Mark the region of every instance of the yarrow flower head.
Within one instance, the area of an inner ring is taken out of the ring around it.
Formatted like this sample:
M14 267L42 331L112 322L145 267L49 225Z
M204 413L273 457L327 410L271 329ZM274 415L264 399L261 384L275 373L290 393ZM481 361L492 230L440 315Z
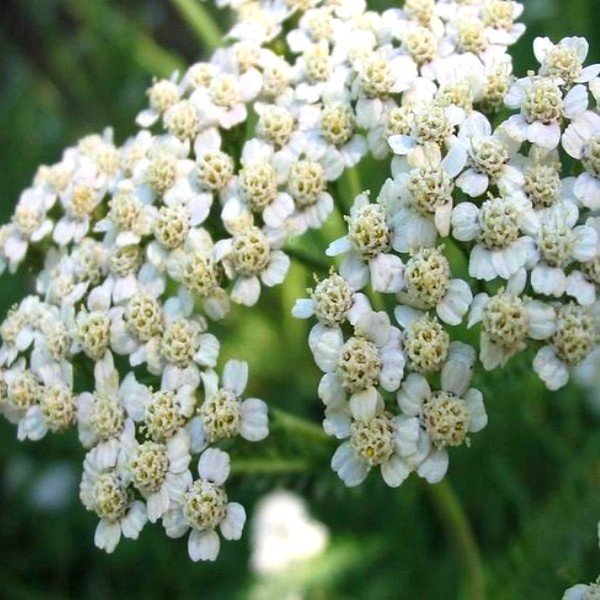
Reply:
M245 508L230 500L225 485L237 460L240 437L244 459L269 435L268 406L253 394L246 361L219 358L231 325L240 327L241 306L273 308L275 296L261 291L284 283L294 258L322 271L305 297L294 302L293 315L312 321L307 343L322 377L313 394L324 403L323 431L340 441L330 465L347 486L359 485L375 468L389 487L399 487L413 471L433 484L445 477L452 448L463 445L488 422L481 392L470 385L479 358L484 370L502 369L518 354L534 353L533 370L550 390L559 389L598 344L597 289L600 282L600 89L598 65L585 66L589 46L583 38L535 39L534 52L540 68L515 79L509 48L523 35L522 5L511 0L407 0L402 7L378 12L361 0L216 1L235 14L227 45L181 72L151 82L135 134L118 146L110 130L86 136L64 152L57 164L41 167L20 196L9 223L0 228L0 271L26 269L33 279L32 293L10 309L0 327L0 411L16 428L18 439L34 441L75 427L86 451L79 494L84 507L98 516L95 545L111 553L123 537L135 540L146 523L161 522L169 538L187 536L191 560L216 560L222 539L239 540L246 520ZM358 169L367 155L377 160L383 186L374 196L362 189ZM480 330L476 349L466 344L463 322ZM253 327L254 352L273 351ZM317 256L323 247L335 266ZM270 452L258 460L268 466ZM290 281L303 273L294 267Z

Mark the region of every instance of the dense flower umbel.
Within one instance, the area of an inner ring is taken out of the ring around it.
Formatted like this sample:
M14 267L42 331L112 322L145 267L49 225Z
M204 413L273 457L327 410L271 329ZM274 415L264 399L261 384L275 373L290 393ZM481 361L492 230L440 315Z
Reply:
M296 317L317 319L308 342L323 376L317 391L325 406L324 429L342 441L331 465L347 485L357 485L376 466L389 486L398 486L413 470L432 483L445 475L449 448L468 441L467 434L484 428L487 419L480 392L469 387L476 351L455 339L467 313L471 327L481 322L479 355L484 368L498 368L529 344L537 348L534 369L552 390L566 383L569 368L582 362L597 342L598 228L588 212L600 209L600 115L589 106L590 94L598 99L597 66L586 66L587 42L578 38L533 44L540 69L514 81L508 49L523 33L518 2L411 0L380 15L357 1L216 2L236 12L228 46L180 74L154 81L136 121L141 130L118 147L109 131L83 138L54 165L42 167L19 199L10 223L0 228L0 271L28 266L31 247L46 257L35 275L34 293L12 309L0 327L0 411L17 426L18 439L40 440L45 434L76 427L87 454L81 488L82 503L100 517L95 543L110 553L122 536L135 539L146 522L162 519L168 536L180 537L188 530L191 560L215 560L219 550L218 528L225 539L239 539L246 517L242 506L229 500L223 485L230 471L230 457L214 445L261 441L269 433L266 403L242 396L248 380L247 363L228 361L220 379L215 371L221 347L213 321L226 319L232 304L255 306L263 288L282 284L291 265L286 246L290 238L324 226L336 206L350 205L346 233L326 249L341 264L294 306ZM381 160L391 154L390 177L377 196L347 198L331 185L369 153ZM496 112L503 103L518 112L493 129L485 113ZM563 150L576 160L575 178L563 175ZM196 480L188 468L193 456L201 453ZM488 281L506 286L491 294Z

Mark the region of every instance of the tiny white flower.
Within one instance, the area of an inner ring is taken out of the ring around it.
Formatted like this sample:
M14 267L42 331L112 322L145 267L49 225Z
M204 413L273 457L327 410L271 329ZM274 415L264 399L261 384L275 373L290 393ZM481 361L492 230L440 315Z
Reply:
M218 555L220 547L220 538L216 531L217 526L226 540L239 540L246 520L246 514L242 505L236 502L229 502L223 486L230 473L230 459L227 453L217 449L209 448L201 454L198 464L199 478L194 481L183 494L179 503L163 515L163 525L168 536L176 538L182 536L191 529L188 539L188 554L194 562L201 560L215 561Z
M401 259L390 252L391 242L391 230L385 205L379 200L383 200L383 195L375 204L370 203L368 194L361 194L355 200L350 212L347 235L331 243L326 252L328 256L344 255L340 267L340 274L356 290L362 289L370 279L374 290L389 293L397 292L402 288L404 267Z
M397 394L397 400L400 408L407 417L415 417L419 419L421 432L419 442L421 447L419 458L421 462L415 465L419 475L431 483L436 483L444 477L448 466L447 446L459 446L465 441L469 432L478 432L487 425L487 417L481 392L469 387L472 375L475 354L472 348L459 342L454 342L451 346L448 360L442 370L440 390L432 390L425 377L417 373L410 374Z
M241 399L247 385L248 373L248 366L245 362L230 360L224 365L222 383L220 387L217 374L213 371L203 372L202 377L204 393L204 400L198 410L199 416L192 419L188 426L192 435L192 449L196 452L202 451L209 443L213 443L221 439L230 438L238 434L243 438L249 441L259 441L268 436L268 423L267 406L265 402L256 398Z

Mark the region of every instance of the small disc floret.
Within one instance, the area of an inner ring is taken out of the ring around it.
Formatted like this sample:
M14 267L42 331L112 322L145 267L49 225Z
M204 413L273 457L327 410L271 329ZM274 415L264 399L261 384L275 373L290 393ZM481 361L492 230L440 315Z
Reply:
M595 177L600 178L600 136L592 136L585 144L582 151L582 163L585 169Z
M184 496L183 510L183 514L187 524L197 530L204 531L202 530L213 529L226 517L227 496L225 492L222 488L211 482L202 480L196 480Z
M34 374L29 370L25 370L20 373L8 384L7 393L9 405L21 413L25 413L28 409L36 403L40 394L40 385Z
M68 387L63 384L55 384L44 388L40 396L40 405L44 421L50 430L55 432L64 430L73 425L75 421L76 411L76 403L72 392Z
M130 299L125 312L125 320L129 328L136 336L140 341L147 341L153 337L162 333L163 327L163 312L159 301L149 294L141 292L136 294Z
M551 207L560 199L561 189L561 181L558 169L554 165L536 164L527 168L524 172L524 189L536 209L547 208Z
M405 332L404 349L410 361L412 368L417 372L425 374L440 371L447 357L450 343L450 336L435 317L424 316L412 322Z
M269 263L270 255L270 244L264 233L257 227L252 227L247 230L234 237L232 248L232 258L234 266L237 272L244 276L251 276L261 274Z
M150 494L159 491L167 476L169 465L166 446L152 441L146 441L136 446L131 463L131 470L132 482L135 487L142 492Z
M483 311L482 324L484 332L488 335L491 341L508 349L520 348L528 333L528 319L523 300L518 296L503 291L488 299Z
M438 448L443 448L447 446L460 446L464 441L468 431L470 419L469 408L463 399L449 392L443 391L434 391L423 407L423 419L428 434L433 444Z
M174 392L170 390L163 390L153 393L145 407L144 423L148 436L155 441L166 441L172 438L181 428L185 423L186 419L181 413L180 407L176 396Z
M404 275L407 293L426 308L433 308L440 302L447 292L450 283L451 273L449 262L440 249L434 248L424 248L413 254L407 263Z
M519 237L520 233L518 222L518 212L514 205L502 198L490 198L483 203L480 210L479 217L480 228L479 237L480 241L489 249L501 249L506 248L516 241Z
M215 191L224 189L232 178L234 170L234 166L233 159L227 154L219 150L204 152L197 160L197 177L200 184L207 189Z
M325 171L322 165L316 161L306 160L301 160L294 163L290 171L288 185L290 193L299 207L306 207L315 204L326 188L326 182Z
M395 449L395 445L396 425L391 414L386 411L367 420L354 420L351 425L350 441L353 448L357 455L366 461L371 466L381 465L389 460L393 454Z
M168 361L184 368L192 363L195 354L199 345L200 325L196 322L184 318L180 318L167 324L163 333L161 344L161 353Z
M552 340L558 357L570 365L578 365L586 358L593 348L597 341L592 318L585 308L574 304L568 304L558 308L557 323L557 328Z
M241 404L237 399L234 393L226 389L219 389L215 394L205 399L199 411L202 420L211 442L226 438L232 437L238 433L241 421Z
M563 111L563 98L562 93L557 83L550 79L542 78L533 81L531 88L526 95L523 106L524 113L529 122L540 121L546 124L557 122L562 117Z
M477 170L489 176L492 180L496 180L502 173L505 166L509 160L509 154L503 143L499 140L491 137L480 139L473 139L471 143L471 154L470 156L472 164Z
M125 410L119 398L99 395L95 395L91 411L90 422L92 429L100 440L103 441L118 437L123 428L125 417Z
M354 217L349 222L348 235L357 251L365 258L369 258L388 250L390 245L390 232L386 217L386 212L383 206L376 204L367 204L359 209Z
M351 107L347 104L338 104L325 107L321 115L321 130L324 138L329 142L337 146L342 146L350 140L355 130L355 118Z
M429 217L435 213L437 209L445 205L452 200L453 182L445 170L438 166L424 166L415 168L410 171L407 183L407 188L412 196L411 208L418 214L422 216Z
M126 513L131 501L131 497L122 479L116 472L110 471L99 475L94 485L92 497L93 501L92 507L94 511L100 518L105 519L111 523L119 521Z
M342 386L348 391L352 393L377 385L381 371L382 366L382 362L379 350L374 343L363 338L357 337L351 337L344 345L340 353L337 371L341 381Z
M274 169L267 161L258 161L250 164L241 169L239 176L240 187L244 197L251 209L256 212L260 212L272 203L277 194L277 177Z
M333 273L327 278L317 284L311 295L314 305L315 314L319 321L331 326L342 323L346 318L348 312L352 306L353 296L353 292L349 285L344 278L337 274Z
M150 160L146 172L146 179L149 185L158 195L162 195L173 186L177 177L177 159L173 156L165 152L160 152Z

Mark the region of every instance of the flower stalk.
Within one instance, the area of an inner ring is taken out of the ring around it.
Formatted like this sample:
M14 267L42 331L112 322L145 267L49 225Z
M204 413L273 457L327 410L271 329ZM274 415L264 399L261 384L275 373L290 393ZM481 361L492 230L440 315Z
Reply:
M209 12L203 4L194 0L170 0L179 13L182 18L196 35L203 46L208 51L213 51L220 47L222 43L223 35L219 27Z
M480 552L474 535L464 510L452 486L447 479L435 485L427 487L430 496L448 534L460 555L466 569L469 592L471 600L482 600L486 599L485 588L485 577Z

